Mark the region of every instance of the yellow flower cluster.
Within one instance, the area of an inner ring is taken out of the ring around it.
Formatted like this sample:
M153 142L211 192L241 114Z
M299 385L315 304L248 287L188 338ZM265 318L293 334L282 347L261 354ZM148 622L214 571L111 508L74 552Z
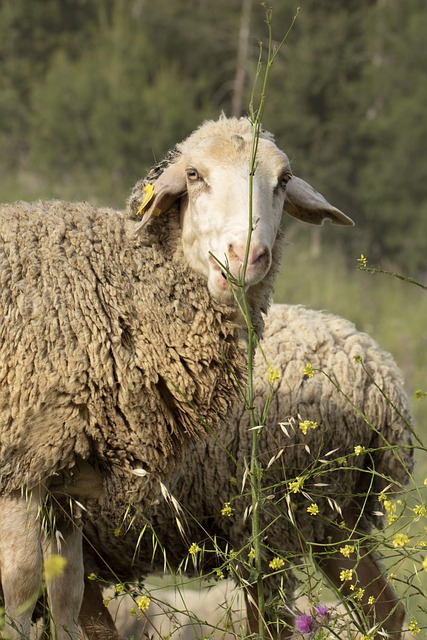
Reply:
M310 378L314 376L315 372L315 371L311 363L307 363L304 368L303 371L303 373L306 378Z
M279 557L275 557L270 561L269 566L272 570L277 570L281 569L284 565L285 564L283 559Z
M234 514L234 510L233 509L230 505L230 502L226 502L221 510L221 515L224 517L230 517Z
M141 596L135 600L136 603L139 609L139 610L143 611L148 610L150 603L150 598L147 596Z
M394 503L390 500L382 493L378 498L383 504L384 509L387 514L388 519L388 523L391 524L397 519L397 510L396 503Z
M420 634L420 628L418 624L415 620L413 620L409 623L408 627L408 631L414 635L417 635L419 632Z
M362 269L367 267L367 258L363 255L365 254L361 254L361 255L357 260L358 264L357 267L358 269Z
M353 570L351 569L345 569L340 572L340 578L341 582L349 581L352 580L353 576Z
M364 589L360 587L353 596L356 601L361 602L365 592L365 589ZM355 589L354 585L352 585L349 587L353 590Z
M61 576L65 569L67 563L67 559L60 555L56 554L52 554L44 560L43 573L43 577L45 581L49 581L56 578Z
M425 505L416 505L414 509L413 510L415 514L416 515L420 517L426 517L427 513L427 509Z
M318 515L319 511L319 508L317 504L315 503L313 503L307 507L307 512L311 515L316 516L314 515Z
M362 455L365 451L365 449L364 447L360 445L356 445L354 448L354 452L356 456Z
M289 483L289 488L290 492L295 493L296 493L300 492L303 486L304 482L304 478L299 476Z
M256 557L256 553L254 548L252 547L248 553L248 558L252 560L254 560ZM427 558L426 559L427 561Z
M195 555L201 551L201 549L197 543L192 543L190 546L188 551L190 555Z
M351 554L355 551L355 547L351 545L345 545L345 546L340 548L340 553L345 557L350 557Z
M271 366L268 366L267 373L267 378L269 383L272 384L281 377L279 371L275 369Z
M395 548L402 547L404 547L409 541L409 537L405 534L403 534L399 533L401 534L396 534L393 539L392 543Z
M313 430L317 428L319 426L317 422L315 421L308 420L304 420L299 423L299 427L303 434L306 435L308 431L308 430L312 429Z

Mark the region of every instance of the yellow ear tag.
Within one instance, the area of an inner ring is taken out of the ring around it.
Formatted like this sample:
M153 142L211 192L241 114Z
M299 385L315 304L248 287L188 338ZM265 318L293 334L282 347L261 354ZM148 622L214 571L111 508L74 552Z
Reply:
M153 198L154 196L154 184L148 184L144 186L144 197L140 206L136 214L137 215L143 215L144 210ZM155 208L152 214L156 216L160 215L161 211L159 208Z

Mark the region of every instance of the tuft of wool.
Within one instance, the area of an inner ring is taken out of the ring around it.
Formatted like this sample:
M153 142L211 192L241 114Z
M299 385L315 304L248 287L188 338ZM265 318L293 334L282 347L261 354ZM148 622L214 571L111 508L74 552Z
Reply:
M203 437L206 427L214 428L221 416L227 414L236 399L235 379L245 379L245 349L233 318L236 310L211 299L205 281L180 260L179 222L172 217L164 217L160 231L134 235L133 223L111 209L96 209L86 203L51 202L21 203L0 207L0 491L4 492L48 482L51 477L74 466L78 459L86 460L101 474L103 486L102 506L106 509L135 502L151 502L158 489L158 478L169 474L184 437ZM134 469L147 471L144 477L135 476Z

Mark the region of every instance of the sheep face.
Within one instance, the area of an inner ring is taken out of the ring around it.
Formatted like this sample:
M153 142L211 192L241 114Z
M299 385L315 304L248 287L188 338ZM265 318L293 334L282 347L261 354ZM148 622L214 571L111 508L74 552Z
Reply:
M227 140L215 138L205 140L196 148L192 150L191 157L183 157L181 161L185 176L187 194L181 204L181 219L183 250L189 265L196 271L206 277L211 295L224 302L233 300L232 283L239 283L247 289L261 281L270 270L272 259L272 251L280 225L287 183L291 176L288 158L269 140L260 140L255 174L250 192L249 160L252 142L236 135ZM252 223L249 244L250 210Z
M176 148L178 158L167 166L151 187L149 199L143 201L137 213L144 215L137 229L144 227L152 216L165 213L179 200L183 253L190 267L206 279L210 293L221 302L230 303L234 301L233 287L243 286L247 291L264 280L271 268L273 250L279 230L283 209L292 216L313 224L321 224L328 218L333 224L352 225L352 221L329 203L307 183L292 175L287 155L276 146L270 133L262 131L258 139L255 166L252 181L250 174L253 149L253 127L248 119L221 119L217 122L207 122Z

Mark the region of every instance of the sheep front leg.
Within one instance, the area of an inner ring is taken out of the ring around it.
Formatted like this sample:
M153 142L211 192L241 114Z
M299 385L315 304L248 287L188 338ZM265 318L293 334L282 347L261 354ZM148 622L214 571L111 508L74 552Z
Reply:
M402 630L405 614L404 608L398 598L379 563L365 546L361 545L358 556L346 558L338 553L331 554L320 559L319 564L323 572L336 587L340 587L344 596L351 596L355 594L350 588L351 582L342 582L340 578L341 571L347 569L354 570L357 575L359 585L364 591L361 603L364 615L370 626L376 625L378 632L373 638L380 640L383 636L380 631L386 632L388 638L395 640L402 640ZM332 526L328 527L325 532L327 537L334 543L341 543L348 538L348 529L353 529L357 523L355 511L349 509L343 512L343 518L347 526L347 532ZM358 535L356 530L351 539L357 540ZM356 609L356 614L361 618ZM370 604L371 598L374 604Z
M53 570L53 575L46 574L46 587L50 612L52 638L56 640L77 640L78 634L78 619L82 602L84 589L84 576L81 529L70 521L63 526L57 525L56 529L45 539L43 552L46 567L55 567L55 563L48 562L54 556L60 556L66 560L65 566L58 566L58 576Z
M42 571L42 557L39 522L37 518L40 495L35 491L26 498L19 492L15 492L9 495L0 497L0 571L3 593L6 619L5 628L2 633L2 637L13 638L29 637L32 612L41 589Z

